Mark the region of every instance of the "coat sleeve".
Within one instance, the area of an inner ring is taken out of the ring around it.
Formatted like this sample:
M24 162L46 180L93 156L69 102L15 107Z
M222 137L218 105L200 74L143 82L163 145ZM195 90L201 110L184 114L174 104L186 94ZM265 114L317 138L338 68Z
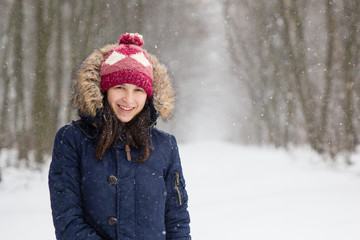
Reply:
M185 187L185 180L183 176L179 153L177 144L175 139L172 135L170 140L171 154L171 163L165 179L166 182L167 194L165 210L166 239L168 240L172 239L183 240L190 240L190 217L187 209L188 205L188 196Z
M83 215L80 186L80 176L79 161L75 145L73 134L66 130L71 127L67 126L60 129L56 136L53 150L52 161L50 165L49 176L49 186L53 221L55 228L56 238L59 240L78 240L82 239L97 240L102 240L96 233L85 221Z

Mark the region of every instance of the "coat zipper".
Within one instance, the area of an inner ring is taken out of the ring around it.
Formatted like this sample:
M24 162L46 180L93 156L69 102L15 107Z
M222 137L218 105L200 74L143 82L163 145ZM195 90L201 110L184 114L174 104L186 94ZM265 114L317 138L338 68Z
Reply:
M180 183L179 176L179 172L175 172L175 178L176 176L175 181L175 188L177 191L179 200L179 204L182 205L181 196L180 192L179 187L178 187Z

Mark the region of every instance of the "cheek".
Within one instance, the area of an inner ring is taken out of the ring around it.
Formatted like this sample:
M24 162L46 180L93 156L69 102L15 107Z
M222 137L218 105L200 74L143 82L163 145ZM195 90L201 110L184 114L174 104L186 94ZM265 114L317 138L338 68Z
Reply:
M113 93L115 92L110 91L111 89L108 91L107 98L107 100L110 105L113 105L114 103L118 98L117 94Z
M111 105L112 99L112 95L110 90L108 90L107 95L107 99L108 103L110 103Z
M141 110L143 108L146 102L147 97L146 93L144 97L143 95L139 100L139 105L141 106Z

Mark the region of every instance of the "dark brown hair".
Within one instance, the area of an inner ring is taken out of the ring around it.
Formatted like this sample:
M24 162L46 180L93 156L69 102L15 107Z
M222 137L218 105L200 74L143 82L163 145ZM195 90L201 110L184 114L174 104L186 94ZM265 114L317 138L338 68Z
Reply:
M130 148L142 149L143 153L135 158L136 162L145 162L147 159L152 149L149 130L150 124L150 109L148 101L146 103L144 107L141 112L136 115L130 122L126 123L121 122L116 116L108 102L106 94L105 94L103 103L104 105L103 117L104 119L103 123L99 125L100 131L95 152L97 159L102 160L105 152L119 140L124 141L125 144L130 146Z

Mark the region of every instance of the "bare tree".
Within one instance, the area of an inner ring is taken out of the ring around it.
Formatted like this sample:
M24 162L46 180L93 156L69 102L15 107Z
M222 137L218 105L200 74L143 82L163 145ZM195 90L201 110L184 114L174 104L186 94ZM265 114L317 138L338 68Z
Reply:
M333 84L333 80L332 71L334 63L334 55L333 55L335 47L335 18L334 14L333 5L334 4L332 0L325 0L326 8L326 17L327 37L325 67L326 70L325 75L325 87L322 102L320 117L320 126L317 137L319 141L320 146L319 147L319 151L321 152L325 151L326 143L331 141L330 136L326 133L328 133L328 119L330 115L329 110L329 105L332 89Z
M14 13L16 16L16 20L14 26L14 39L13 43L14 47L14 53L13 66L15 81L16 92L15 107L15 116L14 120L15 126L17 147L19 151L19 159L23 159L28 160L28 152L29 148L28 143L28 133L26 127L26 113L25 109L24 82L23 70L24 66L23 64L24 58L23 30L24 21L23 4L23 0L15 0L14 4L16 9Z
M32 110L33 120L33 139L35 154L35 160L40 164L44 162L44 156L51 146L48 139L49 139L51 126L50 103L48 82L47 75L48 58L47 54L50 43L51 31L53 23L53 18L55 6L53 0L46 1L44 0L34 0L35 11L36 15L36 44L37 42L36 51L36 58L35 81L33 91L33 106Z
M357 44L357 39L359 35L357 25L359 22L359 17L360 5L359 1L353 0L343 0L344 8L345 19L347 22L344 27L345 29L345 36L343 39L344 56L342 66L342 70L344 82L344 93L345 91L344 107L345 117L344 115L345 133L345 142L346 150L353 151L355 147L358 142L357 134L355 130L353 122L354 120L353 110L355 107L353 98L356 74L359 60Z
M11 78L9 68L9 64L11 57L10 58L11 50L11 46L13 34L14 27L16 20L16 11L17 5L13 2L7 23L7 26L3 35L4 49L2 56L2 68L1 66L2 74L1 74L3 81L3 95L1 111L0 126L0 148L10 147L13 141L13 137L9 127L10 122L9 117L10 90Z
M353 0L326 0L322 2L277 0L271 1L242 1L228 0L223 3L225 16L227 20L227 37L230 49L229 54L241 74L239 78L248 88L248 92L252 102L254 115L258 122L265 123L253 131L264 131L271 135L259 134L264 142L286 146L286 142L306 142L316 151L334 157L341 151L353 151L358 143L359 130L354 112L358 112L359 98L356 94L359 75L357 69L359 58L359 8L360 2ZM326 26L321 37L320 31L310 31L315 28L308 23L312 20L322 22ZM311 40L318 34L317 38L326 39L324 47L318 47L318 42ZM312 71L320 65L324 66L323 74ZM250 27L237 20L241 16L247 17L245 21ZM263 97L274 91L275 98L267 99ZM316 15L321 8L325 10L323 15ZM309 49L314 49L314 54L308 55ZM341 109L331 109L341 105ZM334 11L335 7L343 11ZM337 29L336 24L342 25Z

